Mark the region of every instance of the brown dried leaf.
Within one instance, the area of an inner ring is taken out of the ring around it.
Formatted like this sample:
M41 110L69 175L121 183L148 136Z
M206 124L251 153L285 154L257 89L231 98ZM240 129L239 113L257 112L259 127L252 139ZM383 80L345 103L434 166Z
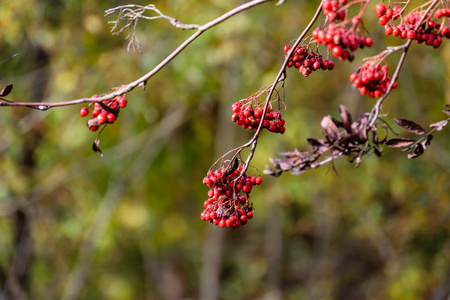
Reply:
M408 154L408 159L415 158L423 154L424 153L424 149L422 144L417 144L413 153L414 154Z
M437 132L438 131L441 131L443 128L444 127L447 125L449 120L448 119L446 120L441 121L431 124L430 127L436 127Z
M293 150L295 151L283 152L279 152L279 155L287 157L292 157L296 156L296 157L300 156L306 152L302 152L298 151L298 149Z
M329 116L325 116L321 122L321 126L324 130L327 135L330 139L335 140L339 139L339 133L338 129L336 125Z
M351 124L352 126L352 118L350 113L347 108L343 105L340 105L339 107L341 119L342 120L343 126L348 133L351 133L352 131Z
M328 150L328 146L324 140L318 140L310 138L307 139L307 140L309 144L313 147L313 151L316 152L322 153L327 151Z
M13 87L13 85L11 84L7 84L2 90L0 93L0 97L4 97L8 95L12 91Z
M422 135L427 133L427 132L423 127L416 123L412 121L404 119L398 118L394 118L394 120L398 126L411 133L418 135Z
M415 140L406 138L394 138L385 142L385 143L387 146L396 148L405 147L409 146L415 142L416 142Z
M360 140L360 141L365 142L367 141L367 134L366 130L368 121L367 119L368 118L363 115L365 114L361 114L360 117L360 122L358 128L358 136Z
M100 141L99 138L96 138L93 144L92 148L94 152L100 152L100 153L103 158L103 154L99 146Z
M93 126L99 126L100 124L98 122L97 118L92 118L87 121L87 125L89 129Z

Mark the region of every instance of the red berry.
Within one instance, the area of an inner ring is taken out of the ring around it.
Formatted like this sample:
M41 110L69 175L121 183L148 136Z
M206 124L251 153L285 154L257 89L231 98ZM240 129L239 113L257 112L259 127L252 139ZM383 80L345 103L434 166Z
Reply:
M256 176L255 182L258 186L259 185L262 183L262 179L259 175L257 178Z
M219 223L219 226L222 228L226 226L226 220L225 219L221 219Z
M407 38L410 39L414 39L416 35L415 31L413 30L409 30L407 33Z
M127 105L127 101L124 97L120 96L119 96L116 98L118 102L120 107L123 108Z
M99 128L99 126L92 126L91 125L90 130L94 132L98 130Z
M99 109L95 108L92 113L92 117L94 117L94 118L98 116L100 114L101 110L102 109Z
M365 86L361 86L360 88L359 86L359 91L361 95L365 95L367 92L367 88Z
M247 216L246 215L242 215L241 217L240 215L240 221L242 225L246 224L248 220Z
M333 61L329 61L328 68L328 70L333 70L335 66L335 65Z
M102 123L106 122L107 119L105 115L101 114L97 116L97 120L99 124L104 124Z
M80 116L83 117L87 116L89 113L89 112L88 108L84 107L82 108L81 108L80 112Z
M334 48L333 46L332 53L333 55L337 57L341 55L342 53L342 48L339 46L335 46Z
M114 122L116 118L114 114L110 113L108 114L107 114L106 118L109 124L110 123L114 123Z
M393 30L391 26L387 25L385 25L385 34L389 36L390 35L393 33Z
M388 23L389 19L387 16L381 16L379 19L379 24L382 25L386 25Z
M247 217L248 219L252 219L253 217L253 212L247 212Z
M247 194L251 193L252 188L251 187L250 185L245 185L244 187L243 185L242 191Z
M376 6L376 14L379 18L380 17L386 12L386 6L382 3L378 3Z

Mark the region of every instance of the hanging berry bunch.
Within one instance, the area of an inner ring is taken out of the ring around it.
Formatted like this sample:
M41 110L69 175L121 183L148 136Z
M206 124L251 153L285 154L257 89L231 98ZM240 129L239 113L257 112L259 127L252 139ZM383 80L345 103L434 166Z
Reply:
M323 13L327 18L329 21L333 21L337 19L342 20L346 19L347 13L346 9L343 7L346 3L347 5L347 0L326 0L322 2L322 9Z
M404 8L402 8L398 5L393 6L393 8L388 7L383 3L378 3L376 6L375 10L376 14L379 18L379 23L382 25L388 24L387 23L392 20L397 20L399 16L403 14L404 10Z
M293 54L290 58L287 66L290 68L294 67L298 69L300 73L306 77L312 72L320 69L323 70L334 70L334 62L328 59L323 59L322 54L315 52L311 50L306 46L297 46ZM285 45L284 52L288 53L291 49L289 45ZM285 57L288 55L286 53Z
M350 76L350 80L353 84L359 91L361 95L369 95L370 98L376 97L380 97L385 94L391 82L388 72L388 66L385 64L382 65L379 61L379 59L375 57L373 60L370 60L365 63L357 68L355 72ZM397 88L397 82L393 83L393 88Z
M358 48L371 47L374 41L369 37L362 34L364 28L360 17L356 16L351 19L351 22L333 23L328 23L321 29L316 29L312 32L312 36L318 43L326 46L331 52L333 56L337 57L342 61L346 60L353 61L354 57L354 53Z
M243 168L239 163L237 159L234 159L234 166L229 165L228 167L221 166L215 171L212 170L208 171L207 176L203 178L203 183L209 187L208 198L204 203L205 210L200 215L201 220L207 221L221 227L230 227L234 229L246 224L249 219L253 218L253 207L249 200L249 196L253 186L261 184L262 180L260 176L251 176L245 173L241 176Z
M407 38L414 40L418 43L424 43L435 48L440 46L444 38L450 38L450 30L448 26L444 26L440 23L430 17L426 17L420 25L416 31L415 29L424 14L418 13L409 13L404 17L402 22L398 26L386 24L385 27L385 34L390 35L397 36L403 39Z
M87 125L90 130L95 132L99 129L101 125L106 124L110 124L114 123L118 116L120 108L124 108L127 104L127 100L122 96L118 96L115 98L110 100L106 100L101 102L92 102L86 107L81 108L80 112L80 116L84 117L89 115L89 106L94 106L92 113L92 118L87 121ZM94 95L90 98L98 98L98 95Z
M264 111L264 103L259 103L258 98L263 92L268 90L268 88L249 97L249 98L238 101L232 104L231 108L233 113L231 120L243 128L247 128L251 130L256 130L261 122ZM272 132L284 134L285 130L285 121L282 117L282 110L285 110L284 104L277 91L275 100L269 103L263 121L263 127ZM277 107L275 108L272 104L276 104Z
M421 6L410 12L403 18L397 26L394 22L404 12L404 8L401 8L397 5L392 8L387 7L382 3L378 3L376 7L376 14L380 18L379 23L385 26L385 34L388 35L397 36L403 39L407 38L415 41L418 43L424 43L435 48L440 46L444 38L450 38L450 30L448 26L444 26L445 19L443 19L441 24L438 19L449 17L450 15L450 9L446 8L438 8L434 14L426 15Z

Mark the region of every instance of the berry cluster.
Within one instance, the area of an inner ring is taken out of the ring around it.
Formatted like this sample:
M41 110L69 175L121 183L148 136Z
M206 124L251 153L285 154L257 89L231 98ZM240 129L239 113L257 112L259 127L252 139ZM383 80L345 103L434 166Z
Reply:
M450 38L450 30L448 26L441 26L440 23L430 19L429 18L422 23L416 31L415 29L417 25L423 15L420 13L410 13L403 18L403 22L397 26L391 26L387 24L385 26L385 34L388 35L398 36L403 39L407 38L415 41L419 43L424 43L435 48L439 47L443 41L443 37Z
M322 2L322 9L324 14L328 19L329 21L333 21L336 19L344 20L345 19L347 15L346 10L341 10L342 6L346 4L347 4L347 0L326 0Z
M386 65L374 64L368 61L356 70L356 72L351 74L350 80L359 91L362 96L367 94L371 97L380 97L386 93L387 89L391 82L391 81L388 75L388 66ZM393 88L397 88L397 82L393 83Z
M396 5L392 8L386 7L385 3L378 3L376 6L376 14L379 18L379 22L382 26L383 25L387 24L390 20L396 20L404 11L405 10L397 5Z
M208 195L209 199L204 202L205 209L200 216L201 220L210 222L223 228L226 226L234 229L246 224L249 219L253 218L253 208L248 199L254 185L258 185L262 183L261 177L252 176L245 174L241 177L242 166L238 166L235 170L229 167L228 168L222 167L215 171L208 171L207 176L203 178L203 183L209 187Z
M255 108L253 107L252 102L247 100L236 101L231 107L233 114L231 120L244 128L247 128L251 130L256 130L261 122L261 118L263 114L263 109L258 102ZM282 117L280 111L273 111L271 107L268 106L263 123L263 127L274 133L279 133L283 134L285 131L285 121Z
M450 17L450 8L446 7L448 8L438 8L435 13L436 18L439 18L437 19L444 17Z
M101 102L92 102L86 107L81 108L80 112L80 116L84 117L89 114L89 106L94 105L94 109L92 112L92 118L88 120L87 125L91 131L97 131L101 125L107 123L111 124L114 123L118 116L120 108L124 108L127 104L127 100L122 96L118 96L115 98L110 100L106 100ZM90 98L99 98L99 95L94 95Z
M304 46L297 46L294 53L290 58L287 66L290 68L294 67L298 69L300 73L306 77L312 72L320 69L325 70L334 70L334 63L330 60L322 58L322 55L312 52L314 51L309 52L309 50ZM287 44L284 48L284 52L288 53L291 49ZM286 53L285 57L288 55Z
M325 45L330 49L333 56L337 57L342 61L347 59L352 62L354 58L354 53L358 48L371 47L374 41L370 37L360 36L358 32L360 30L354 30L361 24L361 20L359 17L355 17L351 20L353 25L350 30L344 27L340 27L334 23L330 23L323 29L315 29L312 33L312 37L319 43Z

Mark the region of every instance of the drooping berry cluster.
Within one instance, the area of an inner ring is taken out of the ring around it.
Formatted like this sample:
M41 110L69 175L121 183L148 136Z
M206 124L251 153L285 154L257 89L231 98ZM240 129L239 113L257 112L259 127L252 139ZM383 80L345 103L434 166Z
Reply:
M337 57L342 61L347 59L352 62L354 58L354 53L358 48L371 47L374 41L369 37L364 36L359 34L360 32L359 28L362 20L358 17L354 17L352 20L352 26L348 28L340 26L334 23L330 23L322 29L316 29L312 32L312 36L319 44L326 45L328 49L330 49L333 56Z
M234 229L246 224L248 220L253 218L253 207L249 200L249 195L254 185L258 185L262 183L261 177L250 176L246 174L239 176L243 169L241 165L235 169L222 167L214 171L208 171L207 176L203 178L203 183L209 187L208 198L204 203L205 210L200 215L201 220L208 221L223 228L226 226Z
M432 16L427 15L421 24L419 24L420 20L424 17L424 12L410 12L403 18L401 23L397 25L393 24L387 24L390 20L394 20L403 13L404 10L396 5L393 9L388 8L382 3L378 3L376 7L376 12L380 19L380 24L385 26L385 34L399 37L402 39L409 39L414 40L418 43L424 43L435 48L440 46L444 37L450 38L450 30L448 26L444 26L432 18ZM437 19L450 16L450 9L446 8L440 8L436 10L435 15Z
M362 96L367 94L371 97L380 97L386 93L387 89L391 82L388 72L388 65L374 64L372 62L368 61L357 69L356 72L351 74L350 80L359 91ZM393 88L397 88L397 82L393 83Z
M251 98L249 99L241 100L236 102L232 104L231 108L233 112L231 120L243 128L247 128L251 130L256 130L261 122L261 118L263 114L263 108L261 104L256 101L251 101L257 99ZM274 133L279 133L283 134L285 131L285 121L282 117L280 111L275 111L269 106L268 106L263 123L263 127Z
M306 77L312 72L320 69L323 70L334 70L334 62L330 60L322 58L322 55L309 50L306 46L297 46L293 54L290 58L287 66L290 68L294 67L298 69L300 73ZM284 52L288 53L291 49L287 44L284 49Z
M436 18L450 17L450 8L448 7L446 8L438 8L435 13Z
M382 25L388 24L387 23L392 20L396 20L404 11L404 8L399 7L401 6L396 5L392 8L388 7L383 3L378 3L376 6L376 14L379 18L379 23Z
M347 14L346 10L340 8L346 4L347 4L347 0L326 0L322 2L322 9L324 14L327 18L329 21L333 21L337 19L342 20L346 18Z
M81 108L80 112L80 116L84 117L89 114L89 106L94 105L94 108L92 112L92 118L88 120L87 125L91 131L97 131L101 125L109 123L110 124L114 123L118 116L120 108L124 108L127 104L127 100L122 96L118 96L113 99L100 102L92 102L86 107ZM90 98L99 98L99 95L94 95Z

